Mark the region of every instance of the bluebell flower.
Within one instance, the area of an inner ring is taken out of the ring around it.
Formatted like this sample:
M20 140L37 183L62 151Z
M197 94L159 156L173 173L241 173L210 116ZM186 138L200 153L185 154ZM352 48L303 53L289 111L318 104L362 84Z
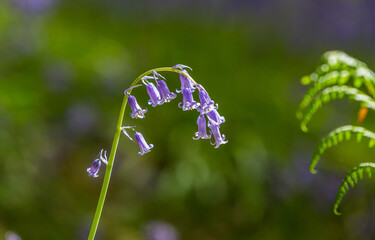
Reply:
M179 90L176 89L177 94L178 93L183 92L183 89L188 88L192 91L190 92L194 92L195 88L194 84L191 81L191 80L184 75L183 74L179 74L179 76L181 84L181 89ZM189 75L185 68L187 68L191 70L191 68L187 66L179 64L178 64L173 67L173 68L178 69L185 73L185 74Z
M204 139L210 139L211 137L212 136L207 134L206 126L207 124L204 114L200 114L197 120L198 130L199 131L195 133L195 137L192 138L195 140L197 140L201 138Z
M213 123L208 123L209 128L211 129L211 133L213 134L215 141L215 143L213 143L211 142L212 145L216 145L215 148L217 148L222 144L226 144L228 141L225 140L225 135L222 135L220 132L219 127L221 127L217 124Z
M99 158L95 159L93 162L91 167L87 168L88 175L93 177L95 178L99 176L98 173L100 169L102 162L105 164L108 164L107 156L106 155L106 151L105 151L102 149L99 154Z
M129 90L138 87L143 85L136 85L134 86L129 88L124 91L124 94L127 95L128 95L128 103L132 111L132 113L130 113L130 116L133 118L142 118L146 117L144 115L147 111L147 109L142 109L139 105L136 99L132 94L131 96Z
M128 103L132 111L132 113L130 113L131 118L142 118L146 117L144 115L147 111L147 109L142 109L137 102L136 98L132 95L129 95L128 98Z
M137 153L140 155L142 155L146 153L150 152L153 147L153 144L147 144L143 136L140 132L136 132L134 136L134 137L138 144L140 148L140 152Z
M148 102L148 104L154 106L152 107L156 107L159 103L161 101L161 97L159 92L155 85L154 84L147 81L146 79L149 79L153 77L150 77L147 76L142 79L142 82L145 84L147 92L150 98L150 99Z
M199 103L198 103L194 101L191 89L187 88L185 88L182 90L183 98L183 102L180 102L177 106L183 109L183 111L195 109L198 107L199 107Z
M154 78L159 92L161 97L161 100L159 101L159 105L164 104L162 103L168 102L173 99L176 98L177 95L175 93L171 92L170 91L165 81L164 77L161 76L161 75L154 71ZM163 79L158 80L158 77Z
M98 173L100 169L101 165L101 160L99 159L95 159L91 167L87 168L88 175L93 177L95 178L99 176Z
M199 91L200 106L198 109L199 112L203 113L207 113L218 108L218 105L213 101L211 99L206 90L199 84L197 84Z
M219 115L218 111L215 109L207 113L206 114L206 115L210 121L211 122L215 124L219 125L225 122L225 118L224 117Z

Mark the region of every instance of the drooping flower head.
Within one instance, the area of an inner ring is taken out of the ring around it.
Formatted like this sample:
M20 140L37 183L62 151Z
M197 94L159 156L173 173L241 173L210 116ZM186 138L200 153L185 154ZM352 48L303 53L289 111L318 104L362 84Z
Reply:
M165 78L158 73L154 71L153 73L157 88L160 94L161 98L159 105L164 104L162 103L168 102L175 98L176 98L177 95L175 93L171 92L170 91L165 81Z
M141 86L142 85L137 85L135 86L134 86L125 90L124 93L126 95L128 95L128 103L132 111L132 113L130 113L130 116L133 118L142 118L146 117L144 115L147 111L147 109L142 109L139 105L136 99L133 95L130 95L129 90L134 88L137 87Z
M197 120L198 130L199 131L195 133L195 137L192 138L195 140L197 140L201 138L204 139L210 139L211 137L211 135L209 135L208 136L206 127L207 123L204 114L200 114Z
M148 102L148 104L154 106L152 107L156 107L159 103L161 101L161 97L159 92L155 85L152 83L147 81L147 79L153 79L153 77L147 76L146 76L142 78L142 81L146 87L146 90L150 98L150 99Z
M210 121L211 122L217 125L219 125L225 122L225 118L224 117L219 115L218 111L215 109L207 113L206 114L206 115Z
M221 134L219 128L220 126L214 123L210 123L209 121L208 125L211 130L212 135L213 134L215 141L215 143L213 143L211 142L212 145L216 145L215 148L218 148L221 144L225 144L229 141L225 140L225 135Z
M147 143L143 136L140 132L136 132L134 135L134 137L138 144L140 148L140 152L137 153L140 155L142 155L146 153L150 152L153 147L153 144L147 144Z
M198 111L202 113L207 113L213 110L218 108L218 104L215 104L215 102L211 100L210 96L209 95L202 85L198 84L197 85L199 92L200 106L198 110Z
M98 173L100 169L101 164L101 160L99 159L95 159L93 162L91 167L87 168L88 175L93 177L95 178L99 176Z
M182 108L183 111L195 109L199 107L199 103L198 103L195 101L194 101L191 89L187 88L185 88L182 90L183 98L183 102L180 102L178 105L178 107Z
M175 91L179 93L183 91L183 89L188 88L192 91L190 92L194 92L195 88L196 88L189 78L182 74L179 74L181 85L181 89ZM185 65L179 64L178 64L173 67L173 68L178 69L185 73L185 74L189 75L185 68L192 70L191 68Z
M178 72L181 83L181 89L176 91L182 94L182 101L177 105L184 111L198 109L199 115L197 120L198 130L193 138L194 139L210 139L213 134L215 141L213 144L216 148L223 144L227 143L225 136L220 133L219 129L221 124L225 122L225 118L218 113L218 105L212 100L204 87L193 80L188 73L187 70L192 68L184 65L178 64L171 68L159 68L149 71L141 75L141 80L145 86L149 97L148 103L154 107L169 102L176 97L176 94L170 91L163 76L156 71L167 71ZM142 155L151 151L153 145L147 143L145 139L141 133L135 130L135 127L131 126L126 126L121 128L121 129L127 137L138 144L140 148L139 155ZM124 93L126 95L125 102L128 103L131 110L130 116L133 118L144 118L147 111L147 109L142 109L138 103L134 95L131 95L132 89L143 85L133 85L139 82L139 77L130 88L126 89ZM102 163L108 164L106 153L107 152L101 149L99 156L87 170L89 176L98 177L98 173ZM199 97L200 103L196 102L193 97L193 92L197 87L199 91L198 95ZM131 129L135 132L133 140L127 132L126 129ZM120 115L119 123L121 124L123 116ZM150 81L151 79L155 81L155 84ZM208 125L210 131L206 130ZM152 72L153 76L146 76L151 74ZM126 108L126 104L122 106ZM207 123L207 119L210 121Z

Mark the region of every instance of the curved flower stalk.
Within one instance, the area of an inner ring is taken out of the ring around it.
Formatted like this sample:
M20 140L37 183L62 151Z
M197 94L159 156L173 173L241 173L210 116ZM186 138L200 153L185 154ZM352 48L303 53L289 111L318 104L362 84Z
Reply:
M106 151L101 150L99 157L95 159L91 167L87 169L89 176L98 177L102 163L106 164L106 170L98 203L88 239L90 240L94 239L105 200L119 140L122 132L132 141L140 147L139 155L143 155L150 152L154 145L148 143L141 132L137 131L135 126L123 126L123 120L127 104L132 112L130 114L131 118L145 118L146 109L141 108L132 92L135 88L140 89L144 86L146 91L150 98L148 103L154 107L170 102L178 96L170 91L166 83L166 79L159 73L164 72L174 72L179 74L181 85L181 89L176 92L182 94L182 102L177 105L184 111L191 110L197 110L198 116L197 124L198 126L198 131L192 139L210 139L213 134L215 148L228 142L225 138L225 136L219 132L220 125L226 121L217 111L218 105L209 97L208 92L189 75L187 69L192 70L187 66L178 64L173 67L163 67L150 70L142 74L133 82L129 88L124 91L124 98L121 106L120 113L110 153L109 158L106 157ZM197 88L200 103L195 102L192 95ZM129 133L128 130L134 131L134 140ZM207 134L207 127L209 127L212 134ZM209 123L205 120L209 118ZM144 84L137 84L140 82Z
M358 124L360 124L365 120L368 110L375 110L375 73L363 62L350 56L343 52L339 51L329 51L324 54L320 63L315 72L301 79L302 84L307 85L311 85L311 87L304 96L299 105L296 115L301 122L300 124L302 131L307 132L308 130L307 125L312 117L323 104L328 103L332 100L339 99L346 97L361 104L358 115ZM375 147L375 133L359 126L347 125L338 128L329 133L325 138L323 138L318 146L314 151L310 165L310 172L316 174L315 167L326 150L327 149L344 141L350 140L354 134L358 142L361 142L364 137L369 139L368 146ZM362 163L359 167L352 169L344 179L338 191L334 205L334 213L338 215L337 209L344 195L348 189L348 183L353 187L357 180L357 173L361 174L365 168L369 175L375 167L375 163ZM359 175L361 180L363 175Z

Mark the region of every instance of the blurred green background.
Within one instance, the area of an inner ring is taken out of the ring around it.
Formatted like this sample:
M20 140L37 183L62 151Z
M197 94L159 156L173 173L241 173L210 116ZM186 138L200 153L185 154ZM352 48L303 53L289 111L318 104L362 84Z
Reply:
M219 112L227 119L220 129L230 142L215 150L207 140L193 141L192 137L196 130L197 112L182 112L177 106L182 96L168 104L149 109L145 119L135 120L126 114L125 125L135 125L155 147L149 155L137 156L138 147L123 136L120 141L111 182L96 239L133 240L158 240L197 239L204 240L239 239L375 239L375 191L371 180L365 181L347 195L342 204L342 217L334 216L332 210L336 191L345 172L362 161L372 161L375 151L366 149L366 144L346 143L327 151L318 167L320 173L313 175L307 170L311 155L320 138L339 125L355 123L358 106L345 100L334 102L324 107L312 120L309 134L303 134L295 117L296 106L307 88L299 84L300 77L313 71L322 52L339 48L375 67L375 3L370 0L319 0L299 1L266 0L156 1L88 0L84 1L42 0L1 0L0 8L0 240L7 234L9 240L16 240L15 232L23 239L87 239L100 191L104 168L96 179L88 177L86 171L101 148L110 149L124 91L141 72L157 67L184 64L193 68L192 77L204 86L219 105ZM179 88L178 74L165 73L170 89ZM135 93L142 107L146 107L146 92L138 88ZM375 115L370 112L364 126L374 130Z

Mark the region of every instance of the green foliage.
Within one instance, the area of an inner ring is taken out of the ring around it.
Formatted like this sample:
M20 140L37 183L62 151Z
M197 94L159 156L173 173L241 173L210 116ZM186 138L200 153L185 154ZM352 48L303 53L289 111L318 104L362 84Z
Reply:
M322 58L320 63L316 69L316 71L309 76L302 77L302 83L305 85L316 83L319 79L319 77L325 75L330 72L340 70L355 70L362 67L367 69L367 65L359 60L354 58L343 52L335 50L336 51L329 51L323 54Z
M310 120L315 113L322 107L323 103L327 103L333 100L342 98L347 97L351 100L356 101L361 103L361 107L365 107L375 109L375 102L372 97L353 87L345 86L334 86L325 89L316 95L314 100L309 105L305 113L301 113L301 117L302 119L300 125L302 131L307 132L308 130L307 125Z
M310 165L310 171L314 174L318 172L314 169L320 158L328 148L330 148L344 141L349 141L352 137L356 137L357 142L361 142L364 136L365 137L370 139L368 145L371 148L375 146L375 133L368 130L362 127L349 125L347 125L338 128L332 131L324 138L323 138L318 146L314 151Z
M359 67L358 69L352 70L335 70L322 75L322 76L318 77L313 86L308 91L304 96L298 108L297 115L297 119L302 119L303 114L303 110L309 105L316 94L325 88L330 86L337 85L341 86L342 85L347 84L349 80L353 80L353 86L356 88L360 88L364 84L367 89L368 93L374 94L375 76L374 72L369 69L365 67Z
M349 190L349 184L353 189L357 183L361 180L362 180L364 176L364 172L367 172L368 177L371 178L373 173L375 169L375 163L369 162L365 162L367 163L362 163L358 166L349 171L344 178L339 188L335 199L334 206L333 210L336 215L341 215L341 214L338 210L339 205L345 195Z
M304 96L300 103L296 114L298 119L301 120L300 126L303 132L308 132L307 125L313 116L322 105L336 99L340 99L346 97L354 101L359 102L361 107L365 110L359 117L359 123L365 118L368 109L375 109L375 74L366 64L340 51L328 51L322 57L321 62L314 73L301 79L302 84L306 85L310 84L311 87ZM375 146L375 133L368 130L362 127L350 125L338 127L332 131L324 138L323 138L318 146L314 151L310 165L310 170L313 174L317 173L315 167L326 150L341 142L350 140L354 135L359 143L364 137L369 138L368 146L371 148ZM334 213L339 215L337 209L343 197L349 189L349 185L353 188L363 176L365 170L371 178L372 172L375 167L375 163L363 163L351 170L344 178L339 188L334 205ZM366 93L361 90L362 86L366 89ZM351 81L353 86L348 86Z

